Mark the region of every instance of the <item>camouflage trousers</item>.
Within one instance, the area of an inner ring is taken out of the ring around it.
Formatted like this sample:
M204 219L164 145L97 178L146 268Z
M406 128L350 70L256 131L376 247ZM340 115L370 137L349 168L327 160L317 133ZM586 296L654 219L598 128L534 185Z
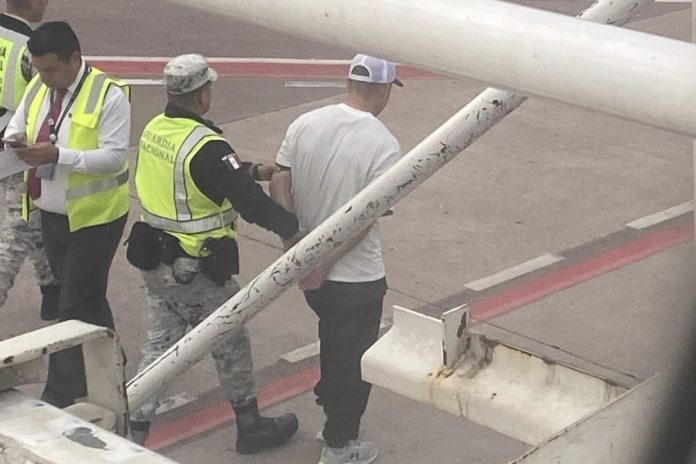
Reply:
M22 265L28 256L32 262L39 286L54 285L58 283L50 268L43 245L40 216L37 212L32 213L28 224L22 217L22 208L20 196L20 192L23 187L23 173L18 173L0 180L0 186L4 186L6 209L0 232L0 306L4 305L8 292L12 287Z
M200 272L199 260L191 258L179 258L171 265L160 264L155 270L142 272L148 293L150 325L139 371L144 369L171 346L185 335L188 326L195 326L219 307L240 289L234 278L222 287L216 285ZM219 380L226 397L236 406L245 406L257 397L257 388L254 376L249 335L245 326L241 326L228 335L212 352ZM160 396L131 415L134 420L151 420L157 407Z

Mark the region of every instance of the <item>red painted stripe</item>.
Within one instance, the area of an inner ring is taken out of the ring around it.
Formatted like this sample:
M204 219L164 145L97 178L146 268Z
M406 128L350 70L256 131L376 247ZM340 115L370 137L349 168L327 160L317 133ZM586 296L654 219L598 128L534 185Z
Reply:
M474 318L481 320L496 316L598 276L604 273L609 272L690 240L693 236L694 230L693 222L689 222L651 234L624 245L530 282L512 288L474 303L472 313ZM203 433L234 419L234 414L228 403L221 403L180 419L154 428L147 442L148 448L157 450ZM319 367L316 366L262 387L259 392L259 402L261 407L268 407L311 390L319 379L320 374Z
M221 77L247 77L322 78L343 78L347 75L348 66L341 64L319 63L280 63L258 62L215 62L211 64ZM137 61L124 59L119 61L101 60L94 58L89 60L90 64L110 74L122 77L141 76L161 76L167 60ZM398 77L406 79L443 79L440 75L408 66L398 66Z
M223 402L197 412L181 419L154 427L146 443L149 449L158 450L189 438L194 437L218 426L226 424L234 419L234 412L229 403ZM306 392L314 387L320 376L319 366L315 366L262 387L259 391L259 406L263 408L271 406Z
M517 286L472 304L472 317L483 320L490 318L593 278L632 263L689 240L693 237L694 225L690 222L643 237L618 248L611 250L530 282Z

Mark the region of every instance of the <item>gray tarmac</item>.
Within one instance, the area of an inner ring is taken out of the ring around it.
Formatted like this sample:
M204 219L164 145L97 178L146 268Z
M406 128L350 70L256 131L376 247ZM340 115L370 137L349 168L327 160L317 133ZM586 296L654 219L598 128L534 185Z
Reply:
M531 99L395 207L395 215L383 221L383 244L390 288L385 304L385 319L388 324L394 304L434 314L477 296L464 291L466 284L546 253L567 254L569 262L579 262L640 239L642 234L620 235L628 222L693 199L692 141L684 137L543 99ZM694 309L693 241L685 242L479 323L479 327L512 342L580 366L641 381L673 365L689 315ZM67 19L76 27L86 55L165 56L194 52L220 57L260 57L348 59L358 50L341 50L306 41L165 0L70 0L51 0L47 19ZM430 462L505 463L523 453L527 446L500 434L376 388L364 420L364 437L379 442L381 463ZM284 78L220 78L211 118L219 123L243 160L272 163L288 124L302 112L343 99L340 89L286 88ZM313 439L321 424L321 412L308 392L270 408L269 412L297 411L301 424L297 438L283 448L251 457L238 456L233 452L234 432L228 425L161 450L164 454L181 463L315 463L321 446ZM382 119L399 140L405 153L488 85L466 78L410 81L395 91ZM292 288L250 322L255 364L261 379L281 378L290 369L279 356L316 341L316 321L298 290ZM129 358L128 373L134 375L147 327L142 277L126 263L122 246L113 265L109 295L121 339ZM1 313L0 339L39 327L38 292L30 267L25 266ZM177 379L168 392L202 398L177 413L160 416L158 425L193 412L220 397L212 360L208 358ZM253 225L242 224L240 244L242 263L241 284L249 281L281 254L278 238ZM690 10L673 4L654 4L642 11L630 28L686 40L689 36ZM164 108L163 88L140 85L133 92L133 146L145 121ZM524 4L574 15L590 2L569 0L530 0ZM526 279L522 278L487 291L490 296ZM645 231L646 235L674 225L670 223ZM139 216L135 200L129 221ZM679 224L692 221L689 215L675 219Z

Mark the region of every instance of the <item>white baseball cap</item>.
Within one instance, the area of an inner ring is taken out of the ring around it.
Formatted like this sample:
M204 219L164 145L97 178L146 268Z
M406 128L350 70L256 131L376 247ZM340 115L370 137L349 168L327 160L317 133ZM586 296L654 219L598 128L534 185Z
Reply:
M167 63L164 69L165 84L167 92L174 95L182 95L193 91L199 88L208 82L212 82L218 79L218 73L209 66L205 57L199 54L187 54L178 56Z
M392 83L403 88L403 83L396 78L396 66L392 62L363 54L358 54L353 59L351 63L348 75L348 79L361 82L384 84Z

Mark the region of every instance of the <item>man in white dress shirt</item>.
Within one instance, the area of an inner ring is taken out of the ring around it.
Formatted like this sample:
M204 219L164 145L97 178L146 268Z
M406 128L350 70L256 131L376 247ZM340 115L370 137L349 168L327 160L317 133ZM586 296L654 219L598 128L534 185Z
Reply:
M28 172L24 209L27 214L33 207L40 210L44 243L50 265L60 284L58 315L61 321L73 319L113 328L113 319L106 295L109 270L125 224L129 205L127 155L130 130L130 109L128 87L85 63L81 56L79 40L70 26L64 22L48 22L37 28L27 44L33 66L39 73L29 84L22 100L6 131L6 138L13 139L19 158L34 168ZM87 394L81 348L77 347L51 355L47 382L42 399L59 407L66 407Z

